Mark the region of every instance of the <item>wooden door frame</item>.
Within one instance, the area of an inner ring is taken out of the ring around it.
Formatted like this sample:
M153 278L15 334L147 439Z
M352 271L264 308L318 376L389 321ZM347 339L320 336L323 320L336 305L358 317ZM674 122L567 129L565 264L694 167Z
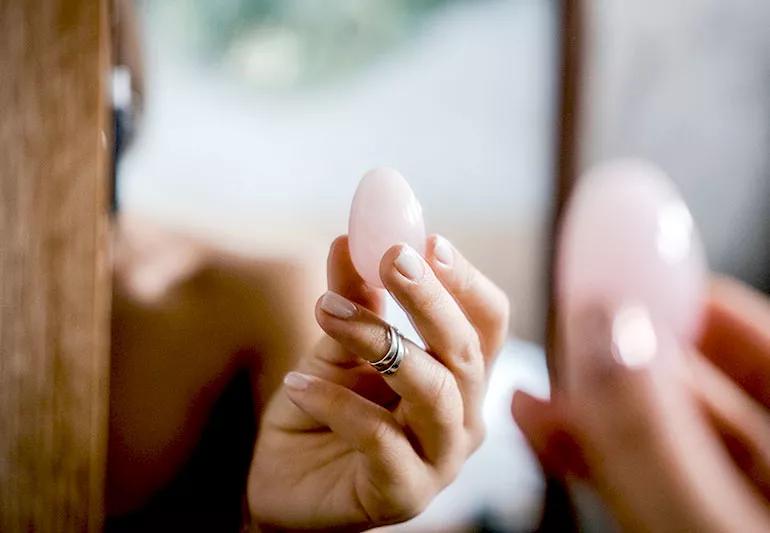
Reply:
M102 526L108 395L110 274L108 251L108 176L110 132L106 93L110 62L107 0L0 0L0 279L0 530L6 532L24 531L99 531Z
M555 279L556 246L561 216L577 177L579 161L579 132L581 123L582 73L584 42L585 11L581 0L560 0L559 5L559 35L559 53L558 98L556 104L555 147L551 225L549 244L548 309L546 331L546 356L551 384L555 387L559 370L556 358L557 332L556 324Z
M558 324L555 288L556 262L556 249L561 217L577 176L579 161L579 141L585 24L583 2L579 0L560 0L557 5L559 53L558 89L556 107L554 172L552 181L553 187L551 226L548 244L549 250L548 296L545 347L546 362L552 391L558 387L561 378L558 357ZM571 495L560 479L546 478L543 516L537 531L561 531L579 531L577 513Z

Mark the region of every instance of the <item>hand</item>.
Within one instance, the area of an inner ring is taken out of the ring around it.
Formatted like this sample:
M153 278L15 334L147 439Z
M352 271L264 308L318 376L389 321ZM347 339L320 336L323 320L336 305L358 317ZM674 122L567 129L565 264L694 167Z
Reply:
M557 475L576 476L589 482L599 493L624 528L637 531L770 531L770 323L770 301L735 282L720 279L714 283L707 311L705 331L698 350L675 346L662 325L654 325L643 313L623 311L611 318L599 311L570 319L565 329L568 372L565 390L557 391L549 403L518 392L513 403L514 416L546 469Z
M508 301L502 292L478 272L442 238L429 238L427 262L404 244L390 248L381 261L380 274L385 286L406 311L427 346L425 350L407 341L408 352L396 374L382 377L366 362L380 359L388 347L386 323L377 315L383 305L383 293L367 287L351 265L346 236L333 242L328 261L328 291L318 302L315 318L328 335L311 354L301 360L296 372L287 375L284 388L273 397L261 426L249 479L248 500L254 523L293 529L365 528L402 521L417 515L440 490L453 480L464 461L481 444L484 433L481 409L489 366L505 339L508 320Z

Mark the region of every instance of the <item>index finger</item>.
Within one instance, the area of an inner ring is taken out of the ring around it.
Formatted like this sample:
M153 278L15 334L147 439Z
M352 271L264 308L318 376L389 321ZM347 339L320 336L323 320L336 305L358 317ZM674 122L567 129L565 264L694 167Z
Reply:
M651 318L639 308L626 308L612 314L594 310L567 322L565 332L568 366L569 398L579 432L578 436L594 484L627 529L655 531L724 530L759 531L770 519L763 502L733 464L690 393L674 370L678 349L672 338L653 325Z
M368 286L358 273L353 265L349 250L348 235L340 235L332 242L327 261L327 281L329 290L338 294L382 316L384 306L384 291Z
M696 351L688 359L694 371L694 379L689 381L694 395L699 399L722 438L728 451L741 470L747 475L766 498L770 499L770 419L765 408L750 397L742 388Z
M770 300L747 286L735 280L727 278L718 278L713 281L707 307L704 331L700 345L701 352L764 406L770 407Z

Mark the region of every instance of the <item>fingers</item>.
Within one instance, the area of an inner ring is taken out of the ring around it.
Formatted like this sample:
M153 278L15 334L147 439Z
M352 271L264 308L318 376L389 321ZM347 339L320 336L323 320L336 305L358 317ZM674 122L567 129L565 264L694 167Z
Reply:
M566 350L568 394L580 441L594 484L625 527L634 530L759 530L769 517L760 500L743 477L734 468L719 439L711 430L694 399L670 369L678 354L675 345L654 326L649 316L640 308L626 308L611 316L595 310L571 319L566 325Z
M510 313L510 303L505 293L467 261L444 237L434 235L428 238L426 257L436 276L459 304L478 333L484 355L488 365L501 347L507 336Z
M582 478L588 478L587 467L578 446L573 437L570 429L569 416L562 402L543 400L535 397L523 391L517 390L512 400L511 411L515 420L546 473L562 478L569 474Z
M453 454L457 445L459 433L462 429L463 411L461 395L454 378L444 366L411 342L407 341L407 352L397 372L383 378L400 397L404 404L405 422L413 431L426 458L435 462ZM388 350L390 343L387 324L374 313L329 291L319 300L316 310L316 316L319 324L329 336L335 339L347 350L368 361L378 361Z
M456 379L463 397L466 427L482 430L483 424L480 418L480 408L485 386L485 366L478 335L458 304L438 279L424 259L411 247L402 244L393 247L386 252L380 264L380 273L383 283L409 316L412 322L426 344L428 351L448 368Z
M355 269L350 256L347 236L343 235L336 238L331 245L327 261L327 278L329 290L342 295L352 301L381 315L384 305L384 295L383 291L372 288L367 285Z
M327 282L329 290L340 295L353 302L378 314L382 314L384 309L385 295L384 291L369 287L354 268L349 251L348 237L344 235L336 238L331 244L327 260ZM323 339L315 353L317 357L306 360L304 364L309 372L338 382L345 377L338 370L352 367L360 361L355 355L338 349L338 345L328 339ZM376 393L387 392L387 389Z
M691 382L693 391L709 414L722 437L735 462L765 496L770 499L770 417L765 409L714 365L699 354L692 354L691 362L694 370L694 378Z
M711 292L707 308L703 338L700 347L703 353L758 401L766 407L770 407L770 300L737 281L726 278L718 278L712 283Z
M317 377L296 372L290 372L284 379L285 391L293 403L319 423L328 428L357 450L364 454L386 474L391 475L396 471L412 467L421 461L415 454L401 427L389 411L367 400L344 387Z

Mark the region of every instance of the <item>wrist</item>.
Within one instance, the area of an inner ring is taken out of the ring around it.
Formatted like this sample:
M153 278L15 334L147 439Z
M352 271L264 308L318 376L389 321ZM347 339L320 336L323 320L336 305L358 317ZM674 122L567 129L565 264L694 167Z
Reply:
M282 527L264 523L260 523L253 519L250 523L244 525L241 530L241 533L284 533L300 531L305 532L319 531L334 533L361 533L376 526L371 525L367 526L351 526L329 527L312 527L292 528Z

